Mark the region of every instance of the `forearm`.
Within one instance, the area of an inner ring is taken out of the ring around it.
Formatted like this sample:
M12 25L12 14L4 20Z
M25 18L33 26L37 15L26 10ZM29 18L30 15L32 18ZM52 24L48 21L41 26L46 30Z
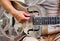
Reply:
M27 12L27 8L23 6L21 2L19 1L11 1L12 4L14 8L20 11L22 11Z
M14 11L17 11L15 9L11 4L10 0L0 0L0 2L4 9L11 13L12 15Z
M0 0L0 2L4 9L6 10L13 15L16 13L13 13L17 11L12 5L10 1L11 0L7 0L3 1L5 0ZM16 8L20 7L19 10L21 7L21 10L26 12L26 10L21 4ZM15 7L17 5L16 3Z

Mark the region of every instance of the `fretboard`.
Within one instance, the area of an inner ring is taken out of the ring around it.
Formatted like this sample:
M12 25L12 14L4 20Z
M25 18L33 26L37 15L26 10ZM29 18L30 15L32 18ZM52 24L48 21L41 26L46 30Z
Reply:
M44 25L55 24L60 24L60 17L36 17L34 18L33 19L33 25Z

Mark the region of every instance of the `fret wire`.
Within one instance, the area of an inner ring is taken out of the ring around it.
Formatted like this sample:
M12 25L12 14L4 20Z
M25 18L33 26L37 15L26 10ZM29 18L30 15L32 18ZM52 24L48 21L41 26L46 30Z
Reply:
M48 23L48 24L51 24L53 22L54 25L55 23L57 24L57 23L59 24L58 22L59 22L59 17L48 17L49 18L45 17L46 18L45 20L44 23L46 23L47 24ZM47 21L48 21L48 22ZM46 22L47 22L47 23Z
M60 17L36 17L34 21L35 25L36 24L41 24L39 25L46 24L59 24L60 22ZM37 21L39 22L35 22L35 21L39 20ZM36 20L36 19L37 19L38 20Z

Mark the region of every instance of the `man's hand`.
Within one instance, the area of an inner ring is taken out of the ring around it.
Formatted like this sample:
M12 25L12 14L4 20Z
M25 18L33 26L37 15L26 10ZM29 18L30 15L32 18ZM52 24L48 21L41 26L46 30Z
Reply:
M6 10L18 20L19 23L23 23L26 22L27 20L29 20L30 17L30 15L26 13L25 13L25 10L23 9L23 11L19 11L15 9L12 5L10 1L10 0L6 0L4 1L4 0L0 0L1 5L4 7L5 10ZM20 8L24 8L21 4L19 5L20 6ZM24 12L23 11L24 11Z
M17 20L19 23L23 23L27 21L28 19L29 21L30 15L31 14L28 14L23 11L18 11L14 12L14 15L13 15Z

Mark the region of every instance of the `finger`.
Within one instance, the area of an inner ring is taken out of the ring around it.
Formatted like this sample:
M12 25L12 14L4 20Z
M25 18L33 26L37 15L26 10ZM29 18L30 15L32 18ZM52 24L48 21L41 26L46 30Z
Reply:
M20 21L22 22L23 23L24 23L30 19L30 17L26 17Z
M26 17L30 17L32 15L30 14L24 13L25 18Z
M22 20L29 20L30 18L31 17L26 17L24 14L22 17Z
M30 17L26 17L23 15L22 14L21 18L17 19L19 20L19 23L23 23L30 19Z
M25 20L29 20L31 18L29 17L25 17Z

